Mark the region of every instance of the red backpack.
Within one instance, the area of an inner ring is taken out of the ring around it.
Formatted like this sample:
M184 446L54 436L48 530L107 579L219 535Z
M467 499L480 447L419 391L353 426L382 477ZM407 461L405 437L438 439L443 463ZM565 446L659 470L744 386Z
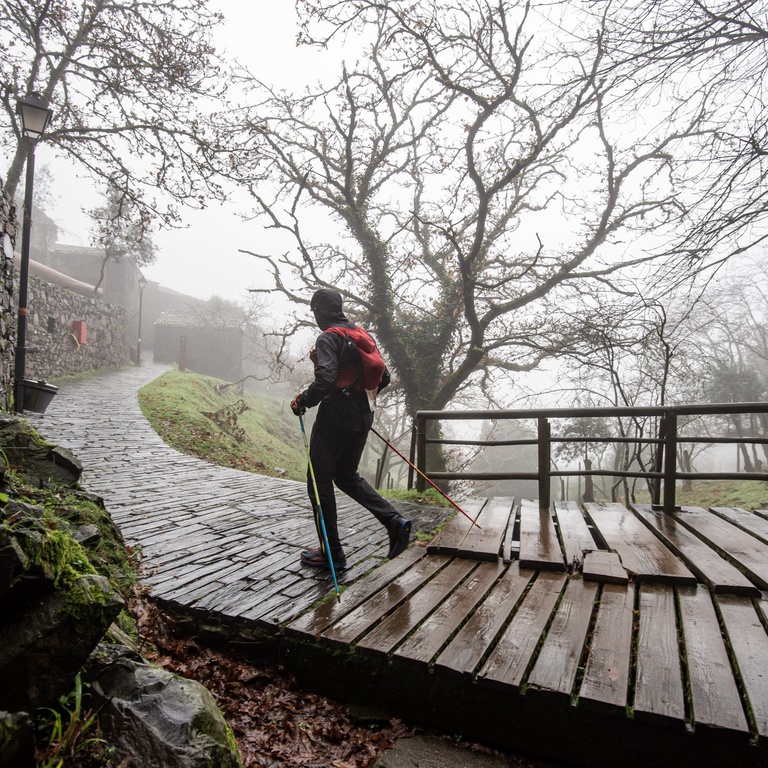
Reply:
M386 366L373 338L363 329L359 327L350 328L334 326L326 329L325 332L332 332L345 339L345 348L341 355L339 376L336 383L337 387L354 391L377 390L381 382Z

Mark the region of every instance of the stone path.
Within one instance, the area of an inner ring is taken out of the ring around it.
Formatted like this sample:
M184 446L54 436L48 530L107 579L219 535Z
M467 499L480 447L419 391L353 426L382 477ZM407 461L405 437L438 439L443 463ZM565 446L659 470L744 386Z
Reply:
M304 483L220 467L170 449L154 431L138 406L137 391L169 368L146 360L143 366L60 382L58 393L44 415L26 414L30 421L48 440L71 450L84 465L82 487L103 497L109 512L122 531L127 544L141 548L145 575L143 579L153 596L168 603L217 612L275 626L292 618L332 590L330 575L300 566L299 553L304 547L317 545ZM340 581L348 583L379 564L386 553L386 535L376 520L354 502L339 498L340 531L346 547L349 567ZM297 443L302 444L297 424Z

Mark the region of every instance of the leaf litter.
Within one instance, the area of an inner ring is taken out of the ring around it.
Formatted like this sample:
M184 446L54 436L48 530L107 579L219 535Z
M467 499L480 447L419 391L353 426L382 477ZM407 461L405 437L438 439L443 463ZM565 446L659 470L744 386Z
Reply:
M279 665L261 666L244 660L235 654L211 648L179 632L172 618L161 612L153 602L137 594L131 601L130 609L137 622L137 628L144 644L142 654L147 660L179 675L202 683L214 696L237 741L245 768L370 768L386 749L393 747L398 740L426 732L394 718L371 725L358 725L347 707L324 696L301 689L294 677ZM506 754L477 743L442 736L444 740L458 748L495 757L512 768L548 768L549 763L513 754Z
M301 689L294 678L279 666L257 666L232 654L211 648L178 633L171 619L160 613L155 604L145 600L135 600L131 607L141 637L146 644L141 652L147 660L179 675L202 683L214 696L237 741L245 768L280 768L294 766L305 768L367 768L399 738L413 735L418 731L396 719L377 725L358 725L345 707L323 696Z

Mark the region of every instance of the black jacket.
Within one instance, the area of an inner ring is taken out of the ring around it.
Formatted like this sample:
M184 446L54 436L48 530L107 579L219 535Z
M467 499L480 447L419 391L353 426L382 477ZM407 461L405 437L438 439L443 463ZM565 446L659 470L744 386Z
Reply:
M298 398L302 406L309 408L319 404L317 421L333 422L342 428L356 431L371 429L373 414L365 393L350 393L337 388L342 355L345 349L345 339L337 333L324 333L318 336L314 349L316 357L314 380ZM318 326L324 331L329 327L356 328L343 313L340 293L335 291L320 290L313 297L312 309ZM386 368L378 391L389 384L391 376Z

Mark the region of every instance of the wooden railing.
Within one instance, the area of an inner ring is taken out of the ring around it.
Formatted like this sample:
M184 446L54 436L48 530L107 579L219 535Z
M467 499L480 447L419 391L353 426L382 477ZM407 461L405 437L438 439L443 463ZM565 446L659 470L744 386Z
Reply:
M412 438L411 457L418 469L434 481L458 479L469 480L537 480L540 505L547 508L550 504L551 478L595 475L628 478L641 478L650 481L652 501L669 513L676 507L676 485L678 480L713 480L717 479L742 480L768 480L768 472L685 472L678 468L677 451L680 444L768 444L768 431L764 428L761 435L715 437L681 435L677 428L681 416L709 416L747 414L768 414L768 403L734 403L730 404L706 404L665 407L570 408L564 409L441 411L417 411ZM514 446L537 445L538 467L536 472L489 472L431 471L427 464L427 446L436 445L492 446ZM646 444L658 446L653 455L653 467L649 470L570 469L552 470L552 444L577 442ZM447 421L514 420L518 421L536 419L538 437L530 439L506 440L453 440L428 437L430 423ZM628 436L553 437L551 426L554 420L597 417L626 417L655 419L654 437ZM424 491L425 479L416 475L416 488ZM412 470L409 476L409 488L414 487L414 474Z

